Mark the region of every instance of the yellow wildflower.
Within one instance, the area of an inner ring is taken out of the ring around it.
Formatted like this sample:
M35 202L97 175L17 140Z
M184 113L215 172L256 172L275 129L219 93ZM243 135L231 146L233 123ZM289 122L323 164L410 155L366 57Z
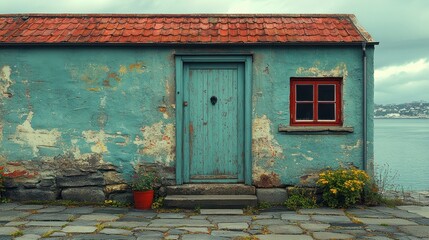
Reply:
M330 189L330 192L334 193L332 194L337 194L337 189L333 188L334 189Z

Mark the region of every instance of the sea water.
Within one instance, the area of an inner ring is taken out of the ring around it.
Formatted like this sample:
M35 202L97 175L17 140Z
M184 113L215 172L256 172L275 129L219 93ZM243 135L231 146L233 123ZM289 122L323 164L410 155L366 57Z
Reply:
M375 161L376 168L383 170L387 168L390 177L397 173L395 179L391 180L390 184L394 184L397 190L429 190L429 119L375 119L374 123L375 125L374 133Z

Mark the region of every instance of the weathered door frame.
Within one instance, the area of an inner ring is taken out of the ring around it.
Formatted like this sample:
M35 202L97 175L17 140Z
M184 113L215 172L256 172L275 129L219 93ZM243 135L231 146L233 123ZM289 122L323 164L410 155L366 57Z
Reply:
M209 54L205 55L185 54L176 54L175 62L176 64L176 142L176 184L179 185L183 184L184 180L183 137L184 120L183 111L183 103L184 71L183 73L184 64L189 63L240 63L244 64L244 149L244 183L248 185L252 185L252 158L251 153L252 113L252 65L252 56L249 54L229 54L215 55Z

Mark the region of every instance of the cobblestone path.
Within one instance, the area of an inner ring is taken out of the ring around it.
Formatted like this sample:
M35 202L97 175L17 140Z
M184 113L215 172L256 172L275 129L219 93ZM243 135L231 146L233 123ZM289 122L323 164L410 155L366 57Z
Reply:
M7 239L137 239L181 239L185 240L226 239L256 239L266 240L275 239L297 239L301 240L316 239L429 239L429 206L419 206L411 205L394 208L383 207L355 208L344 210L321 208L300 210L296 212L283 209L276 209L248 215L237 209L212 210L208 209L203 209L198 212L187 210L181 210L177 212L159 213L152 211L141 211L125 208L95 207L86 206L82 207L74 207L35 205L26 205L14 203L0 204L0 240Z

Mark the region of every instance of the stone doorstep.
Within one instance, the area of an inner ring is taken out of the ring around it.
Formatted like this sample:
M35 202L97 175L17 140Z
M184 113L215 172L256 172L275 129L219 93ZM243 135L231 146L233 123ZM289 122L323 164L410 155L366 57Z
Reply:
M258 203L281 204L283 204L287 199L287 190L284 188L257 188L256 190L256 194L258 199Z
M242 184L183 184L185 185L171 186L167 186L167 195L255 195L255 187Z
M251 206L253 207L257 205L257 197L254 195L168 195L164 201L166 207L175 207L192 209L197 207L212 208L242 208L247 206Z

